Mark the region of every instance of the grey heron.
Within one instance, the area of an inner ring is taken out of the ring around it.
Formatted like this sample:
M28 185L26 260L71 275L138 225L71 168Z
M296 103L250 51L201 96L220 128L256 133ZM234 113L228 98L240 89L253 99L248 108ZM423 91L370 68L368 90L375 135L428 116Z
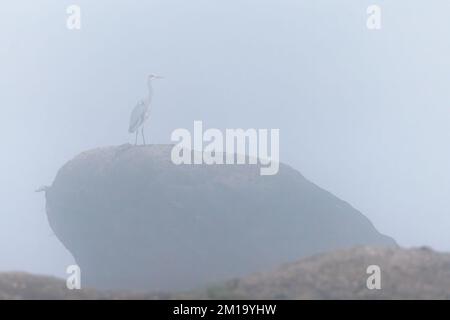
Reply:
M150 114L150 105L152 101L153 90L152 89L152 81L155 79L162 79L162 77L154 74L150 74L147 79L148 91L148 95L145 99L138 101L137 105L134 108L131 114L129 125L129 133L136 133L135 146L137 144L139 129L141 129L142 136L144 145L146 144L145 140L144 129L144 125Z

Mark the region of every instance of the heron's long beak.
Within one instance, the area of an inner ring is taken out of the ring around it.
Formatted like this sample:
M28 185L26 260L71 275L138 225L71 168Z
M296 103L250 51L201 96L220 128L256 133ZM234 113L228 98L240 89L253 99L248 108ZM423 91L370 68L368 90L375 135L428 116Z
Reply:
M164 77L162 76L155 76L156 79L164 79Z

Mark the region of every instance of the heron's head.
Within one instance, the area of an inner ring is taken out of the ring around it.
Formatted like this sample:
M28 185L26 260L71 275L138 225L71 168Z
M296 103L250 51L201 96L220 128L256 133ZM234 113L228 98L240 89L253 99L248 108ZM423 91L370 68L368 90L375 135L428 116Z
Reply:
M151 80L149 81L156 79L161 79L164 77L155 74L151 74L148 76L148 80Z

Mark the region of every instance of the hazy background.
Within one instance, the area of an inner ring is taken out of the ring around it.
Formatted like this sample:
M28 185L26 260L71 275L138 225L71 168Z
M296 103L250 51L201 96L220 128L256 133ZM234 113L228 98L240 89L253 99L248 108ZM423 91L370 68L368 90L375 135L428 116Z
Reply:
M111 1L14 0L0 3L0 144L0 270L22 270L63 275L72 258L53 234L46 220L44 195L33 193L38 186L51 184L59 168L79 152L95 147L133 142L135 138L127 133L130 110L146 94L145 75L154 72L167 78L154 84L155 98L147 132L150 143L167 143L173 130L181 127L192 128L193 120L203 120L206 127L227 128L281 128L281 160L299 170L309 179L350 203L365 214L380 231L394 237L402 246L429 245L437 249L450 251L450 146L450 96L450 2L444 0L412 1L308 0L207 0ZM382 6L382 30L373 32L366 29L366 6L375 3ZM82 31L69 31L66 27L66 7L76 3L82 7Z

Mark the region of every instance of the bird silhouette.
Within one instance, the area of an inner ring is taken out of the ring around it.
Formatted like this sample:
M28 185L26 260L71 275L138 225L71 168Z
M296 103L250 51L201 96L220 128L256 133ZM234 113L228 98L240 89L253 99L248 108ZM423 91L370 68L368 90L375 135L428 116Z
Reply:
M129 133L136 133L135 145L137 146L139 129L141 129L142 137L144 146L146 144L144 130L144 125L149 117L150 113L150 106L152 101L153 91L152 85L152 81L156 79L162 79L162 77L154 74L150 74L147 79L148 91L148 96L144 99L139 100L137 104L134 108L132 112L130 117L129 128Z

